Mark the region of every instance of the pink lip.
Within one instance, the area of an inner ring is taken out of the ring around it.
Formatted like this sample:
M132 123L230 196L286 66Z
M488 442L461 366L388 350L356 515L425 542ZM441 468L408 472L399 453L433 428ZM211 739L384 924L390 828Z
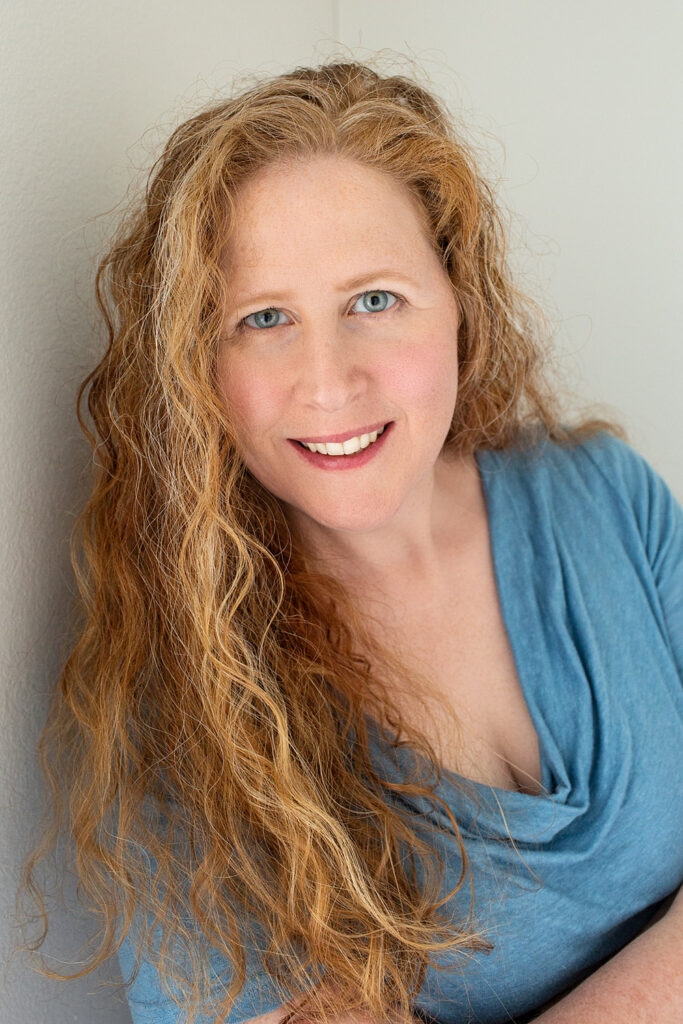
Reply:
M327 472L349 471L353 469L358 469L378 458L380 453L389 442L396 424L392 420L374 443L369 444L366 448L349 455L334 457L312 451L304 445L292 439L288 439L288 442L297 453L299 457L307 461L310 465Z
M353 437L359 436L363 434L370 434L383 428L388 421L380 421L380 422L342 433L324 436L309 437L292 439L306 443L312 443L343 442Z

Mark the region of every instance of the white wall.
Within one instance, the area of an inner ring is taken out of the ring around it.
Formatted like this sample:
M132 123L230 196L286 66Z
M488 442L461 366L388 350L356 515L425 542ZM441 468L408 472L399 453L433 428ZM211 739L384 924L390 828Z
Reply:
M677 455L682 422L680 316L675 299L681 277L680 118L680 69L676 49L683 25L679 6L673 3L479 0L475 2L318 0L185 3L178 0L41 2L0 0L2 187L0 195L0 350L1 484L0 583L2 674L0 769L3 827L0 837L0 947L4 957L15 936L8 930L19 863L29 845L41 791L34 750L66 642L66 611L73 587L66 544L74 513L86 493L88 452L74 418L74 390L98 351L92 296L93 262L133 171L146 165L166 127L138 142L146 129L161 122L168 127L243 71L272 72L328 58L338 39L360 57L385 46L415 55L466 118L503 141L507 156L491 143L492 167L502 173L506 200L529 226L535 258L518 257L559 310L561 344L582 396L608 402L622 415L637 446L682 495L683 469ZM43 980L14 960L0 995L0 1021L21 1024L129 1021L128 1010L97 981L118 976L116 966L69 985ZM56 913L45 949L54 956L75 951L93 927L85 917Z
M680 295L683 278L683 190L680 185L683 162L683 81L679 45L683 34L683 6L673 0L475 0L373 0L344 0L340 8L340 36L359 56L385 47L414 55L449 101L478 131L478 142L486 142L485 131L504 144L488 147L503 181L502 196L518 217L518 228L527 227L531 253L519 262L532 273L530 280L556 310L559 321L558 348L571 381L585 400L606 402L626 425L632 441L683 499L683 461L679 455L683 424L683 352Z
M67 544L74 513L86 491L89 452L74 418L75 389L98 349L93 328L92 274L98 244L114 221L106 213L123 199L133 168L147 165L158 133L137 143L149 126L172 121L229 84L233 74L246 71L274 73L300 63L323 60L335 30L331 3L297 0L296 8L267 0L190 2L179 0L60 0L0 0L2 187L0 191L0 332L2 445L0 451L2 517L0 587L1 626L0 779L3 824L0 833L0 956L3 961L14 936L8 928L21 858L29 845L31 823L38 813L40 782L33 752L46 714L47 696L60 666L71 583ZM0 992L0 1023L9 1024L123 1024L131 1019L121 996L96 986L99 980L119 977L116 963L78 982L58 983L28 971L16 957ZM74 956L93 926L86 919L64 912L56 913L44 949L53 956Z

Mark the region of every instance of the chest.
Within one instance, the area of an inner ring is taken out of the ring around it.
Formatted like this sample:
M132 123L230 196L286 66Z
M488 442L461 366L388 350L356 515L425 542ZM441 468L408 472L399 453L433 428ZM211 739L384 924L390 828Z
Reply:
M501 788L539 794L541 769L537 734L523 693L502 615L491 556L484 544L482 551L471 551L468 562L448 584L422 593L410 587L385 605L380 628L381 639L393 649L408 667L414 667L430 686L430 695L415 694L415 687L390 689L391 696L407 720L417 726L431 743L443 766L471 780ZM452 711L457 721L454 726L447 711Z

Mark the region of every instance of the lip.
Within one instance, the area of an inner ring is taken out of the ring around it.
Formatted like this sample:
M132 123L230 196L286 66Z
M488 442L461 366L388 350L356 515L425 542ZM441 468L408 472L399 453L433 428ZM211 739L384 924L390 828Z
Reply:
M387 424L387 421L380 421L373 424L342 433L324 436L315 436L300 438L294 438L288 440L298 441L306 443L322 443L343 442L351 438L365 434L370 434L379 430Z
M324 454L312 452L294 439L287 439L289 444L298 452L299 456L312 466L327 471L343 471L362 467L378 456L385 445L389 436L393 433L395 423L391 421L381 435L364 449L350 455L340 456L329 456Z

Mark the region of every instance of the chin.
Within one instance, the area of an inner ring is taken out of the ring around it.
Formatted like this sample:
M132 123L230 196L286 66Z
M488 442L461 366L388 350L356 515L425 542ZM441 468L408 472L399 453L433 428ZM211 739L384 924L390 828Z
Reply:
M294 505L295 514L302 514L309 520L326 529L339 531L363 533L379 528L389 522L398 509L400 503L391 503L385 500L380 504L367 502L355 508L347 507L343 509L331 507L315 507L303 505Z

